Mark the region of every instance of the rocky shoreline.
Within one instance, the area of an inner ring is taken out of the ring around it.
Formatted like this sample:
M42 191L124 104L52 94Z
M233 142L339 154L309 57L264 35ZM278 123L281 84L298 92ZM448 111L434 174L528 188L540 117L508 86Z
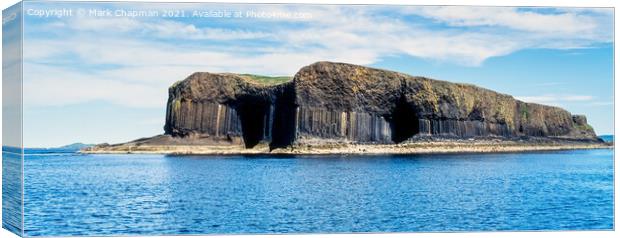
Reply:
M562 142L554 141L541 143L537 142L493 140L455 140L453 141L423 141L407 142L399 144L361 144L339 143L303 144L298 144L283 148L270 149L269 144L259 144L252 148L246 148L242 145L154 145L126 144L92 147L81 150L80 153L89 154L161 154L184 155L325 155L336 154L341 155L350 154L361 155L384 154L436 154L459 153L505 153L586 149L613 149L613 144L568 141Z

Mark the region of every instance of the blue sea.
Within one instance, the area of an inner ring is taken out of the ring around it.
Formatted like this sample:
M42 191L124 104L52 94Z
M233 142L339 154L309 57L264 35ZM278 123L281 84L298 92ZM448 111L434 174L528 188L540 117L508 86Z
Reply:
M176 156L154 155L83 155L64 151L39 153L30 150L25 157L25 231L27 236L202 234L401 232L459 231L601 230L614 229L613 216L613 149L529 153L380 156Z

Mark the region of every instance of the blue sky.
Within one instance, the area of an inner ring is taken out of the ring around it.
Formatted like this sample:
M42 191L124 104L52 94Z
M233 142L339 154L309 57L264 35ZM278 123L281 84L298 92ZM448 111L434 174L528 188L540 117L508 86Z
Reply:
M163 133L163 128L168 86L196 71L252 73L270 75L294 75L298 69L313 62L326 60L359 64L444 80L474 84L514 96L518 99L563 107L574 114L585 114L598 134L613 134L613 9L581 8L438 7L279 5L96 3L38 3L28 2L24 4L25 16L24 41L24 144L30 147L50 147L76 142L93 143L116 143ZM241 11L245 17L235 18L196 17L193 11ZM73 16L41 17L33 14L45 9L72 9ZM140 10L157 12L159 16L149 17L114 16L117 10L131 11ZM88 11L93 10L112 10L113 16L101 17L88 16ZM247 11L275 14L279 17L246 17ZM184 17L163 18L163 12L184 13Z

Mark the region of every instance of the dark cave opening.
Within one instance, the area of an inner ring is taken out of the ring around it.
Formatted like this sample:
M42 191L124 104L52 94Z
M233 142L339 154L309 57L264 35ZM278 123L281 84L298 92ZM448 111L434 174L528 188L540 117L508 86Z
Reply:
M392 141L396 143L402 142L419 133L419 122L417 114L412 106L407 103L404 99L400 99L397 104L391 115L390 125L392 134Z
M293 86L285 86L276 91L268 97L262 97L246 96L238 98L237 102L235 103L241 126L243 140L246 148L252 148L262 141L269 141L269 149L282 148L292 145L295 139L296 131L296 120L297 106L295 102L296 95Z
M276 105L274 116L274 120L272 134L272 140L270 144L270 149L286 147L292 144L295 138L295 123L296 107L292 105Z
M264 138L265 126L265 122L267 117L269 113L269 104L263 101L250 99L248 100L244 100L245 102L238 106L238 112L241 123L242 134L244 142L246 148L252 148L258 144Z
M295 92L293 88L288 88L275 100L275 104L272 133L272 140L270 144L270 150L286 147L294 143L296 131L295 125L296 121L297 106L294 104L295 99Z

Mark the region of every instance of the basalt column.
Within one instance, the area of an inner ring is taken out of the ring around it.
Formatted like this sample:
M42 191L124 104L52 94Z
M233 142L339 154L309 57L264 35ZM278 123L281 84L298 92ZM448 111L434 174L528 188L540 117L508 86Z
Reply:
M299 106L299 111L297 117L298 124L297 137L301 139L309 139L324 138L339 141L348 141L364 143L393 143L391 133L390 124L387 119L400 95L402 80L406 75L394 74L386 74L380 71L348 64L335 64L327 62L320 62L302 68L294 77L294 82L296 90L296 102Z
M228 140L241 135L241 124L235 108L225 105L212 102L195 102L190 100L174 99L169 102L167 108L166 124L164 128L166 133L177 136L188 136L192 134L200 134L204 136L208 136L214 139L224 139Z

